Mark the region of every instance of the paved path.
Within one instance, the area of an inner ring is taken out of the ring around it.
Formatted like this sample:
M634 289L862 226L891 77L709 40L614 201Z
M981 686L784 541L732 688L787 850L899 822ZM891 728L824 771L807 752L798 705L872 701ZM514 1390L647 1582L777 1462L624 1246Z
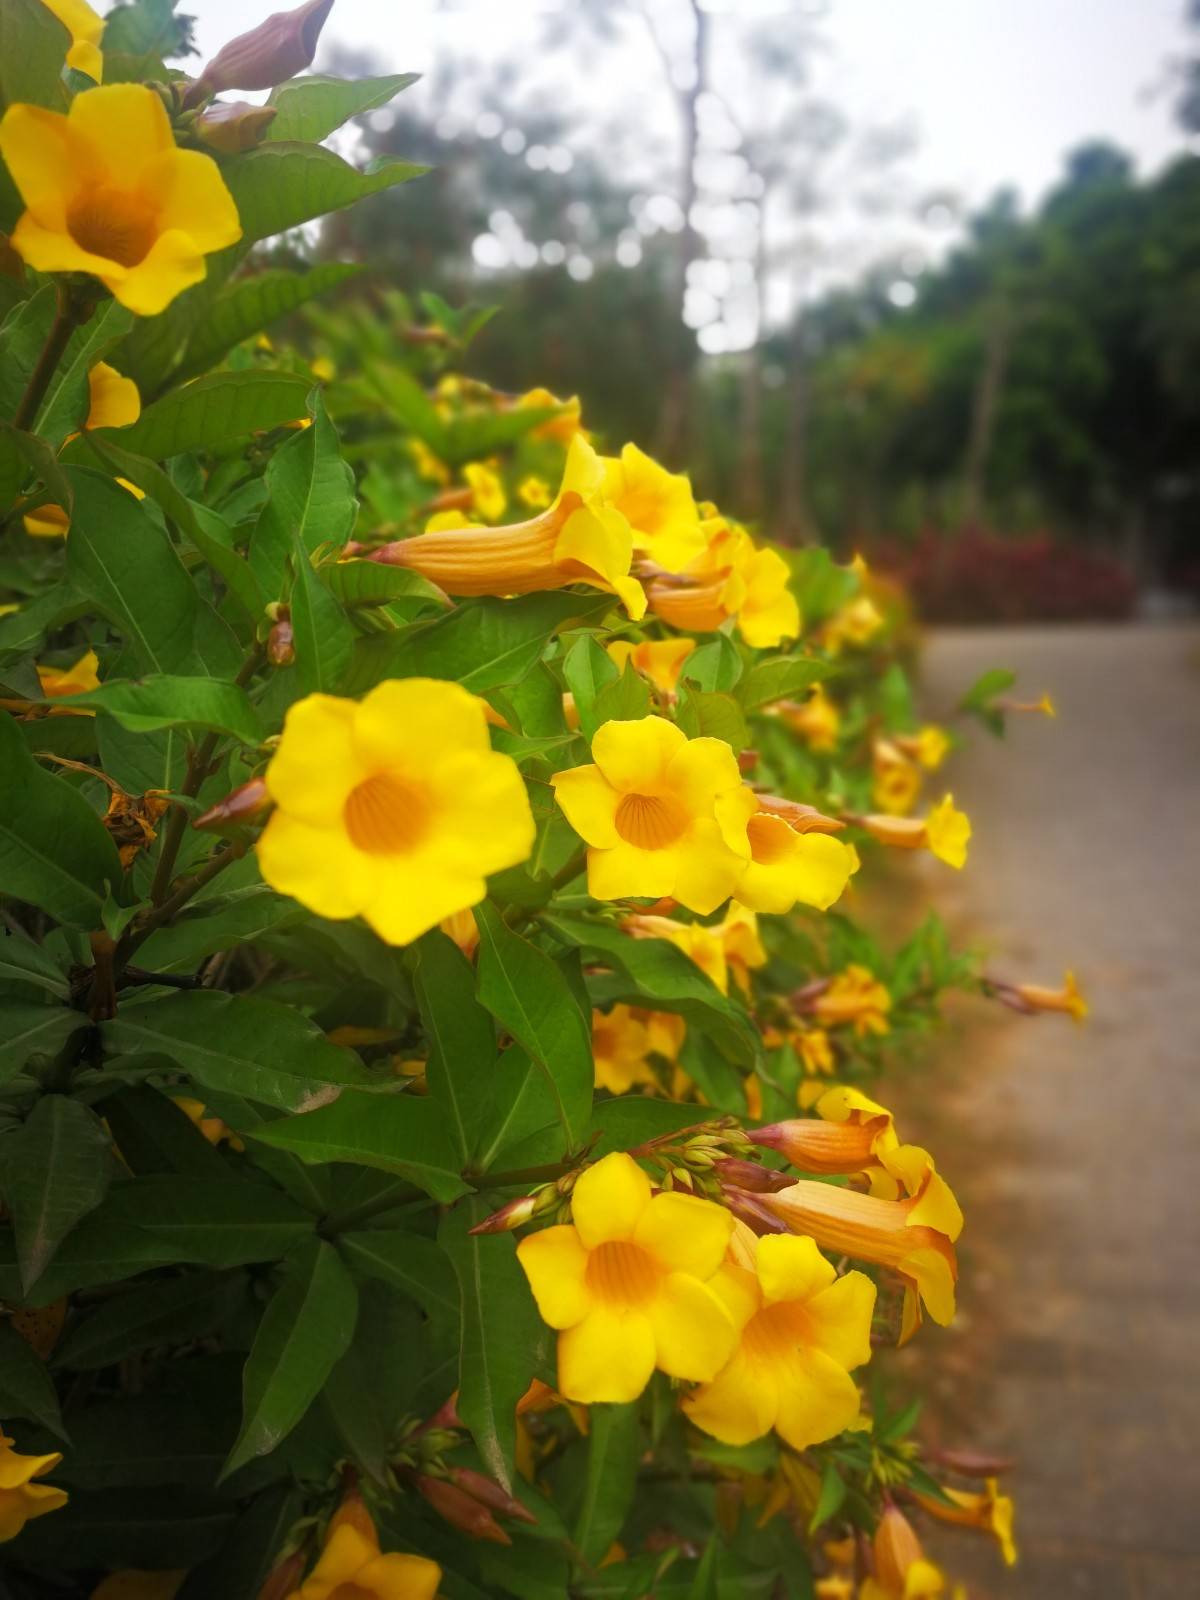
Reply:
M1056 1016L1022 1019L973 1002L931 1076L904 1086L905 1124L942 1156L966 1209L959 1326L945 1335L931 1328L912 1353L935 1385L928 1423L945 1439L1013 1452L1022 1562L1010 1575L967 1535L937 1542L939 1551L970 1583L971 1600L1074 1600L1175 1600L1200 1595L1200 799L1200 627L1143 626L939 632L928 647L925 674L929 710L947 708L984 667L1011 665L1029 699L1049 688L1061 719L1015 718L1006 743L977 738L951 771L955 790L976 825L967 871L938 879L941 908L959 938L986 939L996 974L1053 983L1073 965L1094 1007L1084 1028Z

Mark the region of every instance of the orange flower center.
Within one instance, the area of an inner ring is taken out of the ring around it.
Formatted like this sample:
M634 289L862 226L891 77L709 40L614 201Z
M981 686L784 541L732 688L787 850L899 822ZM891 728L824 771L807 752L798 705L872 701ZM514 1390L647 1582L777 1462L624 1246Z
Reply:
M792 843L792 831L785 821L756 813L748 820L747 833L753 859L756 864L769 866L778 864L789 855Z
M810 1342L808 1320L801 1305L791 1302L783 1302L762 1307L750 1320L742 1333L742 1347L747 1357L764 1361L775 1361L785 1357L795 1351L798 1345Z
M413 850L425 834L429 821L429 804L415 786L386 772L380 772L362 781L350 793L343 808L343 820L351 842L365 853L384 856L401 854Z
M107 185L82 190L70 206L67 219L69 232L75 243L88 252L127 267L140 263L150 251L156 236L156 220L152 210L141 196Z
M627 1241L609 1241L599 1245L589 1253L586 1275L587 1286L594 1297L613 1309L630 1309L643 1306L658 1291L659 1271L651 1256L639 1246Z
M647 795L631 793L622 796L614 818L616 830L622 839L637 847L650 850L663 849L677 842L688 826L689 818L686 808L673 796Z
M376 1587L367 1588L353 1581L349 1581L339 1584L331 1593L328 1600L379 1600L379 1591Z

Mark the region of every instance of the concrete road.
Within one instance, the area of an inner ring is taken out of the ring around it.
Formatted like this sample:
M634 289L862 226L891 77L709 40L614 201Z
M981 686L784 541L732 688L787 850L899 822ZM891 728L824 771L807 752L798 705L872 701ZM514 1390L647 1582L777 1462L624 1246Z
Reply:
M1073 966L1093 1006L1084 1027L1053 1015L1026 1019L971 1001L931 1074L914 1074L899 1092L905 1137L929 1141L965 1208L959 1324L946 1334L930 1326L898 1361L918 1367L934 1393L926 1428L944 1441L1012 1452L1022 1563L1007 1575L982 1542L960 1533L937 1539L938 1555L970 1582L971 1598L1176 1600L1200 1591L1200 628L1189 625L941 631L930 640L924 671L928 710L945 711L985 667L1012 666L1027 697L1051 690L1060 719L1015 718L1004 743L977 736L949 770L952 787L976 826L966 872L923 877L959 940L986 940L990 969L1000 976L1054 983Z

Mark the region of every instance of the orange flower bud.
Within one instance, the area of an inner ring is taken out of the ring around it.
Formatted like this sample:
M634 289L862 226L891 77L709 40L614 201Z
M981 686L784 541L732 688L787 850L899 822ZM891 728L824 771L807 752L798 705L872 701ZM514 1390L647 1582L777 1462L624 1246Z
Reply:
M238 787L208 810L193 823L194 828L220 832L232 826L248 822L262 815L270 808L271 803L263 778L254 778Z
M491 1510L529 1524L536 1524L537 1519L525 1506L492 1480L472 1469L452 1466L449 1470L449 1480L477 1501Z
M442 1518L451 1525L473 1538L504 1545L511 1545L511 1539L495 1520L490 1511L470 1494L448 1480L421 1475L417 1479L417 1490Z

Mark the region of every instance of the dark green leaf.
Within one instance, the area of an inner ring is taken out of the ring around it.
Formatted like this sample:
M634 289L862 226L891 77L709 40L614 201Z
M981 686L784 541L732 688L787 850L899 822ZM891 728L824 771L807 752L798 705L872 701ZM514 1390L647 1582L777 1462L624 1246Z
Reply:
M455 1207L443 1221L438 1240L453 1262L461 1297L462 1338L457 1409L473 1436L489 1473L510 1490L516 1431L515 1407L534 1375L546 1331L538 1315L510 1234L471 1237L468 1229L487 1215L487 1203L476 1196Z
M227 1163L170 1094L145 1084L126 1087L105 1099L99 1107L125 1164L135 1176L169 1173L224 1181L230 1176Z
M610 720L639 720L651 714L652 707L649 683L630 663L626 662L620 677L602 687L595 700L594 713L597 724L601 725Z
M108 1048L127 1053L163 1054L178 1063L199 1087L239 1094L286 1111L302 1111L329 1099L334 1086L365 1083L366 1071L351 1052L334 1045L311 1022L293 1008L250 996L199 990L122 1006L117 1017L103 1026Z
M302 693L333 693L339 688L351 658L355 634L340 603L314 572L307 551L297 537L295 556L295 580L291 593L291 616L294 637L296 682Z
M589 1408L588 1459L583 1499L574 1527L574 1541L584 1561L591 1566L597 1565L618 1538L637 1487L637 1467L641 1446L638 1407L633 1403L624 1405L596 1405Z
M367 1095L346 1090L331 1104L301 1116L279 1120L253 1131L254 1139L292 1152L307 1162L345 1161L382 1170L410 1180L444 1203L467 1192L441 1108L429 1099L406 1095Z
M296 902L278 895L260 882L229 893L197 899L169 926L154 932L139 950L139 964L154 972L190 972L208 955L243 944L251 945L260 934L302 919L304 914Z
M45 494L31 497L26 503L30 510L48 500L69 509L71 503L69 486L51 446L32 434L17 430L8 421L0 421L0 511L6 511L14 502L20 489L33 477L44 487Z
M109 1139L99 1118L88 1107L59 1093L42 1096L21 1128L0 1138L0 1167L7 1207L12 1219L23 1289L26 1293L45 1270L62 1240L79 1220L100 1204L116 1170Z
M256 1596L277 1562L290 1533L304 1511L303 1491L291 1483L273 1484L251 1502L232 1527L219 1552L190 1571L175 1600L211 1600L215 1596Z
M133 326L133 314L113 299L99 308L89 321L75 331L39 409L36 431L54 445L60 444L67 434L83 427L87 420L90 403L89 372Z
M65 92L61 79L64 62L72 42L70 32L50 9L38 0L6 0L0 11L0 108L23 102L58 111L65 110Z
M163 1258L225 1269L278 1258L313 1237L314 1218L274 1186L235 1179L219 1180L171 1176L153 1176L130 1180L113 1188L104 1209L104 1218L144 1237Z
M45 1005L0 999L0 1085L19 1074L31 1056L37 1054L54 1056L73 1034L88 1025L88 1019L79 1012L60 1005Z
M64 1000L69 992L66 974L48 951L16 925L6 925L0 932L0 980L22 986L35 986Z
M172 376L175 382L185 381L209 370L235 345L299 306L336 287L363 270L356 264L325 262L302 273L272 268L235 280L212 300L188 341L181 364Z
M235 1513L230 1500L192 1488L183 1496L176 1486L144 1486L134 1493L124 1489L77 1490L63 1509L29 1524L12 1552L25 1562L52 1570L111 1569L115 1568L168 1569L194 1566L214 1553L226 1535Z
M133 732L150 732L174 726L194 726L228 734L245 744L257 745L264 736L254 709L244 690L232 683L209 678L153 675L137 680L106 680L98 689L66 697L55 703L91 708L109 714L124 728Z
M590 1152L596 1159L615 1150L628 1149L658 1136L698 1125L711 1113L702 1107L639 1095L597 1100L592 1117L592 1133L598 1136Z
M810 1535L814 1533L838 1512L846 1498L847 1487L834 1462L828 1461L823 1471L819 1495L808 1528Z
M221 1475L226 1477L240 1466L273 1450L299 1422L352 1340L357 1312L357 1294L354 1282L332 1245L316 1240L296 1252L286 1263L283 1278L263 1316L245 1366L243 1381L243 1425Z
M712 737L730 745L736 754L748 744L748 734L742 711L737 701L729 694L701 691L684 682L681 687L676 708L676 721L689 738Z
M567 652L562 663L563 676L574 699L581 729L589 743L604 718L597 715L596 706L597 698L605 687L619 681L621 674L616 664L590 633L583 633Z
M445 609L449 603L442 591L420 575L403 568L361 559L334 562L320 569L320 577L333 594L347 606L375 606L408 598L430 600Z
M15 415L54 322L57 302L57 291L52 283L46 282L26 299L20 302L5 319L0 332L0 418L11 420ZM0 11L0 48L9 22L8 7ZM0 67L0 87L5 76L6 60Z
M338 1244L348 1262L358 1274L378 1279L402 1290L419 1304L433 1322L443 1327L457 1327L459 1316L459 1298L446 1252L432 1240L399 1229L380 1229L344 1234Z
M736 646L728 635L720 634L700 646L687 657L682 665L681 676L705 691L727 692L733 689L742 675L742 660Z
M36 1422L61 1438L67 1438L62 1422L57 1394L44 1362L20 1333L7 1321L0 1321L0 1411L6 1419L23 1418Z
M292 141L319 143L350 119L383 106L418 79L418 73L404 73L351 80L318 74L295 78L273 89L266 103L277 108L277 116L266 131L267 142Z
M104 1368L140 1352L204 1338L216 1331L230 1316L233 1301L245 1291L244 1275L199 1271L134 1289L101 1304L96 1310L73 1324L54 1352L54 1366L78 1371Z
M480 932L478 963L478 992L481 1002L526 1050L553 1088L560 1122L569 1145L575 1150L581 1146L591 1110L594 1082L590 1027L561 968L542 951L510 930L490 902L485 902L475 910Z
M475 996L475 970L453 941L437 929L423 936L412 953L412 971L421 1018L430 1044L426 1073L431 1097L443 1113L461 1165L466 1166L477 1149L497 1057L494 1021Z
M118 430L100 429L96 435L102 444L111 439L120 449L158 461L187 452L208 451L225 444L242 440L252 432L272 429L305 416L309 381L302 377L282 372L247 370L214 373L177 388L147 407L134 425Z

